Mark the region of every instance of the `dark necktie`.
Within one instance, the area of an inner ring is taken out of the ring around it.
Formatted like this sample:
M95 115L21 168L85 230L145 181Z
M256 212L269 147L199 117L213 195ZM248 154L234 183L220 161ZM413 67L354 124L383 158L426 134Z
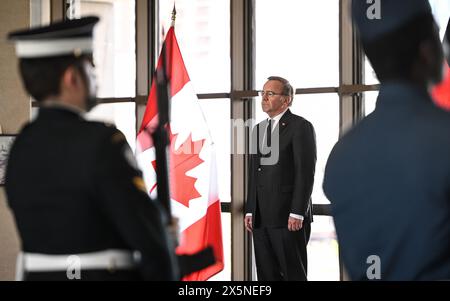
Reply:
M267 145L269 147L271 147L271 140L272 128L272 124L273 120L271 119L270 118L268 123L266 135Z

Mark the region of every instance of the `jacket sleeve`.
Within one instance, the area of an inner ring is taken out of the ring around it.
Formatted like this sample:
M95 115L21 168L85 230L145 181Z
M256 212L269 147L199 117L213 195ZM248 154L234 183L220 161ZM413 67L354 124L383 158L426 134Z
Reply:
M132 152L123 134L114 128L102 141L97 156L96 172L94 177L96 194L100 196L100 206L124 240L131 248L141 253L141 269L145 280L178 280L178 273L173 245L168 235L161 209L158 203L148 197L142 175L138 168Z
M299 128L295 133L293 139L293 150L295 174L293 193L293 198L291 202L291 213L298 214L306 217L311 196L313 190L315 170L316 160L316 145L315 132L312 124L307 121L303 121Z

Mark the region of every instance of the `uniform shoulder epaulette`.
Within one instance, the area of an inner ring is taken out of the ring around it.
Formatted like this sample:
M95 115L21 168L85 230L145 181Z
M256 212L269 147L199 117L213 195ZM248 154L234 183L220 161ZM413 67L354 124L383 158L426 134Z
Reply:
M125 141L126 141L126 139L123 133L119 130L118 130L114 124L103 122L94 122L97 127L102 130L101 132L103 133L104 137L110 137L106 139L113 144L119 144Z
M112 123L107 122L103 122L103 124L107 127L111 128L115 128L115 125Z
M126 141L126 137L125 136L121 131L117 130L112 134L111 138L111 142L114 144L118 144L123 142Z

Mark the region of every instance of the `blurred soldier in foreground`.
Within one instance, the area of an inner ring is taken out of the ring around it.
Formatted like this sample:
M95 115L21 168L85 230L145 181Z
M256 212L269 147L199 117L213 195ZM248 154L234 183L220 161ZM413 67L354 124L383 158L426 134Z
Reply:
M325 170L324 190L331 203L344 264L352 280L380 279L385 280L423 280L450 279L450 114L436 107L429 94L430 85L441 80L442 73L443 55L437 27L427 0L381 0L380 19L369 19L369 5L365 0L353 1L353 18L359 30L364 49L381 83L376 110L341 139L332 151Z
M9 204L14 214L22 243L22 252L18 259L18 270L24 272L21 278L27 280L65 280L69 279L94 280L178 280L173 251L164 227L165 221L157 203L149 199L140 172L136 167L132 153L122 133L114 127L85 120L82 115L93 107L96 87L92 63L92 31L99 18L87 17L81 19L62 22L46 27L12 33L8 37L16 43L16 51L20 61L20 70L26 91L40 104L39 114L36 120L25 126L15 142L9 158L6 179L6 188Z

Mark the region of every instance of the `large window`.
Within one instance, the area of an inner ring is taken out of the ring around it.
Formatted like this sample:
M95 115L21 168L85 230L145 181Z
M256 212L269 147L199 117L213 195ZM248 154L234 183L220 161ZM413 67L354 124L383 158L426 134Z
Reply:
M188 72L193 83L196 93L207 93L230 92L230 0L213 1L197 0L177 0L176 5L177 15L175 28L178 40ZM172 13L174 0L159 1L160 8L159 13L160 22L159 25L159 45L162 45L163 33L168 31L171 25Z
M290 81L294 88L301 88L312 89L320 87L338 87L339 81L339 1L335 0L324 3L320 1L303 1L281 0L275 6L273 1L256 1L255 5L256 31L256 63L255 67L256 89L261 89L269 76L275 75L284 77ZM339 98L337 93L324 93L322 94L301 94L295 96L291 111L295 114L302 116L313 124L316 133L317 151L317 159L315 181L312 198L314 204L330 204L323 192L322 185L325 167L328 157L339 136ZM311 227L311 239L308 248L308 272L310 280L339 280L339 258L335 228L331 217L315 217ZM267 117L260 107L261 98L257 98L255 105L256 118L258 122Z
M313 124L316 133L317 153L317 160L314 186L312 196L313 204L330 204L324 193L322 187L326 163L331 151L339 137L339 99L337 94L317 94L315 95L297 95L297 100L294 100L292 108L293 113L303 116ZM339 258L336 235L333 220L331 217L316 216L311 226L311 237L308 246L308 280L339 280Z
M101 19L94 32L94 62L96 66L98 89L97 97L111 99L128 97L133 99L136 89L135 21L135 2L131 0L80 0L74 7L74 17L92 15L97 16ZM125 103L111 103L99 105L87 114L87 119L105 122L113 124L124 133L131 148L135 150L136 130L135 103L130 101Z
M378 92L365 92L375 87L362 87L349 81L359 64L353 45L346 45L341 33L351 28L347 10L348 0L317 1L313 0L265 0L251 1L227 0L176 0L177 17L175 27L182 54L195 91L200 97L199 102L216 147L219 179L219 197L225 210L222 215L225 261L225 270L212 280L245 280L243 271L247 262L241 259L245 244L244 229L237 229L240 223L245 183L245 168L239 168L242 158L231 153L230 147L237 139L231 132L230 119L240 115L245 119L254 118L259 121L266 117L260 107L260 99L256 99L253 112L247 103L264 84L268 76L277 75L287 78L298 90L291 110L310 121L315 127L318 151L315 182L312 198L314 204L321 208L329 208L329 203L322 190L323 173L330 152L339 137L341 128L374 111ZM152 73L165 35L171 26L174 0L78 0L75 13L79 15L98 15L102 20L96 31L95 46L100 98L103 103L90 113L87 118L115 123L125 134L130 144L134 149L136 131L149 87ZM338 246L332 217L315 215L309 247L309 280L339 280ZM450 15L449 0L429 0L443 30ZM356 78L363 77L366 85L379 84L369 62L365 60L362 74L356 74ZM365 106L357 106L358 96L364 94ZM51 1L52 11L58 12L56 1ZM350 86L352 92L337 93ZM68 1L60 0L60 8ZM42 18L41 11L35 18ZM321 214L330 214L326 209ZM231 273L233 263L233 279Z

